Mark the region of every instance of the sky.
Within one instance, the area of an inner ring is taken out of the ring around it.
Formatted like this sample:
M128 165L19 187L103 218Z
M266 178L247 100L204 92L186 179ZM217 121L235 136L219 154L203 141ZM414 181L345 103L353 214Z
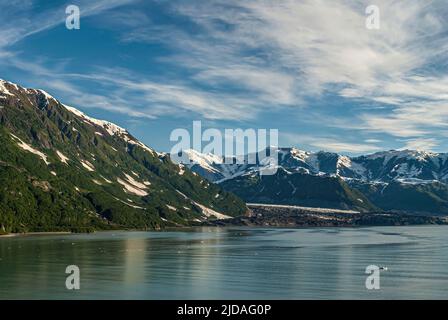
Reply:
M169 138L172 130L179 128L191 129L194 121L201 120L203 128L279 129L279 145L313 151L322 150L354 155L393 149L415 149L448 153L448 40L448 8L444 0L368 0L298 0L294 1L262 0L207 0L87 0L83 1L19 0L0 0L0 78L31 88L43 89L65 104L76 107L91 116L111 121L127 129L146 144L160 151L169 151L174 144ZM66 29L66 7L72 3L80 8L80 30ZM366 29L366 7L374 3L380 10L380 29Z

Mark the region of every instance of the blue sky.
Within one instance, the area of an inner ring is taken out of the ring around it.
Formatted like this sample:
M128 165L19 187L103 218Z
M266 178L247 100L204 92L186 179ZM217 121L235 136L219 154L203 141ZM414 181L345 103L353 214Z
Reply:
M365 9L371 2L354 0L240 1L229 0L191 1L161 0L43 1L26 0L22 1L0 1L0 78L28 87L44 89L67 105L71 105L94 117L111 121L123 126L148 145L162 151L169 151L173 144L168 138L172 130L178 128L191 128L193 120L202 120L204 128L279 128L280 145L297 147L307 150L324 150L350 154L364 154L386 149L420 149L442 152L448 151L448 88L447 63L448 36L447 8L443 1L375 1L381 12L380 30L368 30L365 26ZM81 30L65 29L65 9L68 4L78 5L81 11Z

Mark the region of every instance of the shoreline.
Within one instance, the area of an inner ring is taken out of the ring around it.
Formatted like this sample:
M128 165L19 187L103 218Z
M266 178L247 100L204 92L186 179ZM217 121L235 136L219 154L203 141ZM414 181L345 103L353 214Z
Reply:
M97 230L92 233L113 232L160 232L183 231L191 230L192 231L199 228L219 228L223 229L230 228L234 228L265 229L297 229L336 228L345 228L350 229L355 228L384 227L412 227L435 226L447 226L448 224L421 223L417 224L389 224L383 225L379 224L365 225L279 225L271 225L255 224L251 225L239 224L216 224L202 225L178 227L171 227L160 230L141 230L135 229ZM87 233L64 232L32 232L28 233L13 233L0 235L0 239L5 238L15 238L31 236L60 235L76 235L85 234Z
M345 228L391 226L442 225L448 225L448 216L433 216L399 212L375 212L363 213L347 210L339 210L323 208L311 208L298 206L259 204L249 203L248 205L251 209L251 215L247 216L242 216L225 219L210 220L183 226L167 226L163 228L151 229L124 228L91 230L86 233L92 233L112 231L119 232L160 232L186 230L192 230L196 228L210 227L219 228L235 227L264 228L292 228L296 229L309 228ZM56 235L82 234L87 232L59 231L32 231L34 232L0 234L0 239L7 238L33 236Z
M58 231L50 232L46 231L44 232L38 232L20 233L14 233L0 234L0 238L8 238L35 235L58 235L69 234L73 234L73 232L65 231Z

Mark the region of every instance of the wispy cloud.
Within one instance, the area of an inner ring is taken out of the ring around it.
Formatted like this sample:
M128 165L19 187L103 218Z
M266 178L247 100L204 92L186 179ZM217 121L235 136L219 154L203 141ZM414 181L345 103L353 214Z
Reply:
M170 25L165 26L161 29L137 29L122 36L124 41L154 42L159 41L176 48L176 54L164 60L190 69L195 80L221 89L230 83L256 99L250 112L257 112L257 108L273 108L286 105L304 107L304 99L328 93L336 94L349 100L370 102L381 105L390 112L383 114L362 110L352 118L357 118L359 130L381 132L398 137L412 137L433 133L448 120L445 104L448 102L448 82L443 70L437 70L434 65L443 65L448 47L446 40L448 28L444 21L447 10L442 1L425 1L413 2L398 0L379 0L374 3L381 9L381 30L366 30L365 25L365 8L368 4L352 0L254 1L217 1L203 3L174 1L172 7L173 11L191 20L196 26L192 33Z
M301 134L286 132L280 132L280 138L285 140L289 144L303 149L303 145L310 146L314 150L322 150L345 154L357 154L375 152L382 149L376 144L381 141L373 139L369 141L367 140L362 143L348 141L346 137L325 136Z
M438 6L428 7L428 2L388 1L376 1L383 14L381 30L372 32L365 28L365 6L357 1L345 0L334 1L324 0L315 1L306 0L302 1L251 1L244 2L228 1L210 1L207 5L179 4L175 7L180 13L187 16L203 28L214 42L200 45L194 41L199 39L194 37L188 39L191 47L198 47L203 51L215 51L223 63L230 59L242 56L246 49L257 49L268 55L256 58L277 71L282 69L301 83L303 92L313 94L327 90L335 90L332 85L353 86L352 91L367 92L375 91L378 85L393 79L399 78L423 65L436 55L444 52L445 48L435 45L433 36L444 33L443 16L436 12ZM222 54L214 48L228 47ZM184 45L189 42L184 39L181 43ZM393 12L393 17L387 14ZM438 39L439 44L444 43ZM223 30L223 25L228 27Z
M84 74L69 73L28 63L14 57L14 66L30 73L36 78L46 77L38 81L48 91L54 90L57 94L63 94L70 97L66 102L78 107L100 109L131 116L152 119L168 115L175 117L196 115L210 120L227 119L243 120L253 118L256 114L247 110L253 105L253 101L237 96L228 96L224 94L209 93L192 87L185 83L160 83L146 79L144 75L134 73L129 70L120 68L96 68L92 73ZM94 94L85 90L86 86L95 86L97 91L102 93ZM83 86L76 85L75 82L81 82ZM238 119L235 119L235 114L238 114ZM227 108L232 105L232 109Z
M62 3L43 12L36 10L34 1L8 1L0 4L0 19L2 22L2 27L0 30L0 50L4 49L30 36L44 31L53 28L58 25L65 23L66 16L65 9L71 2ZM80 8L83 18L97 15L117 7L135 2L135 0L101 0L93 1L81 0L76 2Z
M425 138L427 139L411 139L406 141L404 146L402 149L418 150L422 150L431 151L432 149L438 145L438 141L435 139L429 138Z
M84 74L68 72L45 61L34 66L14 55L9 47L31 35L63 23L64 11L58 8L30 19L33 3L28 1L29 10L20 11L16 5L6 8L0 15L0 20L9 15L17 17L16 21L5 24L0 33L0 57L37 76L47 72L46 85L71 94L72 103L150 118L164 116L198 116L213 120L224 119L253 120L264 112L281 111L286 107L295 107L307 110L308 117L322 128L357 131L364 133L388 135L406 146L417 146L417 142L425 142L427 147L436 148L442 138L448 119L448 82L446 61L448 26L445 22L448 9L443 0L428 1L380 0L375 1L381 12L381 30L369 30L365 28L365 9L369 2L351 0L310 0L292 1L259 0L239 1L233 0L189 1L174 1L167 2L149 2L169 17L165 19L152 14L145 1L119 10L110 10L110 14L99 17L103 28L111 28L124 44L160 44L164 49L155 62L167 67L164 74L155 75L128 69L96 67ZM335 151L362 152L375 151L379 142L359 142L341 143L339 138L317 138L310 145ZM323 116L310 117L320 112L312 102L322 98L330 107L334 96L355 106L349 114L345 113L343 104L338 105L341 115L327 119ZM86 1L80 5L83 16L94 15L133 2L132 0ZM89 93L81 92L86 86L96 89Z
M377 146L371 144L349 143L336 140L328 139L317 139L310 144L313 146L319 148L322 150L335 152L338 153L353 153L357 154L362 153L368 153L378 151L382 149Z

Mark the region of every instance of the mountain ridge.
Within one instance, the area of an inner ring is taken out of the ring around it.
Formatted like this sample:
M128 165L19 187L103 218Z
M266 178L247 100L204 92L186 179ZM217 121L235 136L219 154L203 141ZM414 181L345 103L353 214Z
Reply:
M254 164L224 164L221 160L214 162L212 157L189 150L185 152L188 156L194 153L194 162L186 165L195 172L233 192L249 202L258 202L274 204L307 205L315 206L324 203L335 208L368 211L373 209L427 212L442 214L448 214L448 154L409 150L392 150L354 157L347 156L325 151L309 152L294 148L278 148L278 172L272 177L259 175L264 166L258 161ZM337 189L344 190L337 199L331 196L330 185ZM325 195L319 190L319 186L330 191ZM358 199L362 200L365 205L360 204ZM265 193L271 189L271 195ZM421 202L415 202L416 197ZM329 198L334 199L328 203ZM364 197L359 197L360 192Z
M212 184L182 165L174 164L167 154L157 152L134 137L125 129L110 122L89 117L75 108L64 105L51 95L42 90L24 88L16 84L1 80L0 85L0 229L7 232L90 229L95 228L157 228L186 225L204 220L245 214L247 207L239 198Z
M293 148L278 148L279 154L279 161L278 166L287 169L301 170L308 173L318 175L336 175L348 179L352 178L369 181L382 181L387 182L398 179L420 179L422 183L426 180L435 180L448 182L448 153L437 153L418 150L391 150L353 157L325 151L311 152ZM195 150L183 150L192 162L189 167L199 166L211 173L215 172L223 175L226 180L234 175L243 174L249 170L260 171L261 166L259 162L252 164L240 164L233 165L225 164L222 158L212 155L205 155ZM390 168L389 172L375 169L372 163L381 164L385 169ZM433 169L432 175L428 176L428 168ZM233 167L232 175L229 174L229 167ZM214 182L222 180L214 178ZM424 165L428 166L422 169Z

